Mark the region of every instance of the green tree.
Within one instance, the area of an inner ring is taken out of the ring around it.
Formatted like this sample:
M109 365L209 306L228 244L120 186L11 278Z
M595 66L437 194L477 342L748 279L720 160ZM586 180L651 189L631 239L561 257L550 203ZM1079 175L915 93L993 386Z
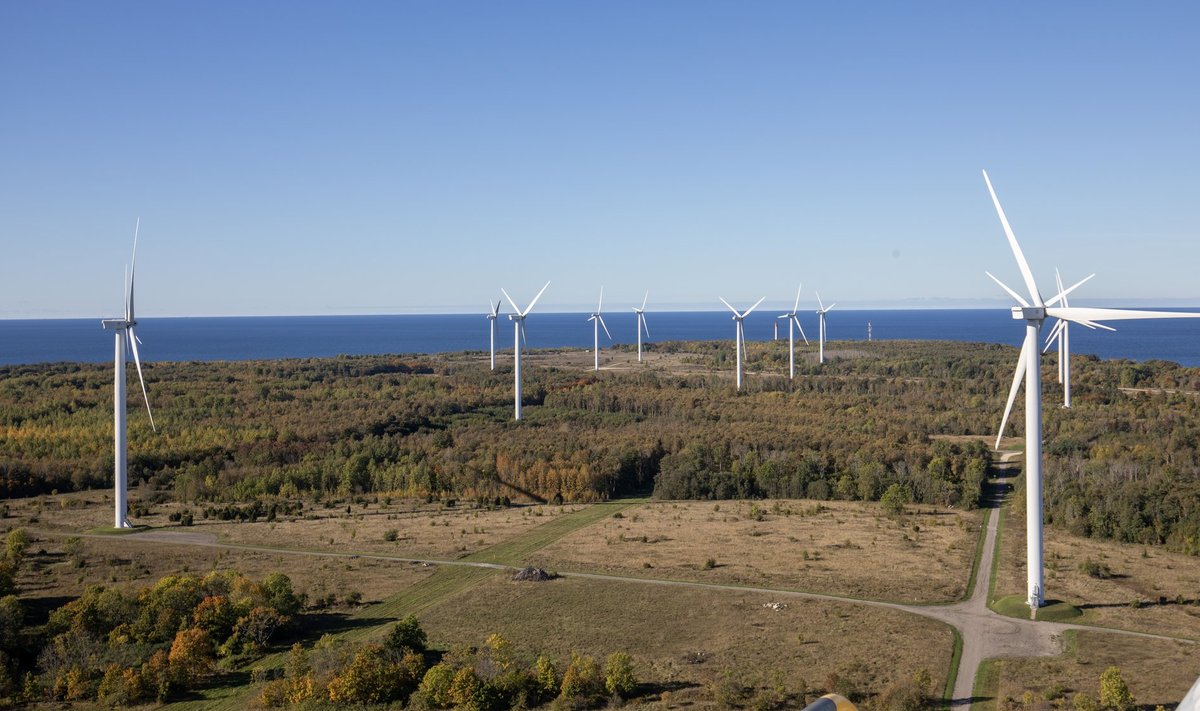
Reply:
M903 514L905 505L911 502L912 498L911 492L908 487L897 483L892 483L885 491L881 498L881 502L885 511L890 514L895 515Z
M420 693L434 706L440 708L446 708L453 703L450 694L450 689L455 677L455 670L445 662L441 662L427 669L419 686Z
M1134 698L1122 676L1118 667L1110 666L1100 675L1100 690L1099 694L1100 704L1104 707L1118 711L1127 711L1132 708L1135 702Z
M427 643L427 637L418 620L414 615L409 615L399 621L392 627L384 641L384 648L401 655L406 650L411 650L417 652L425 652Z
M637 684L634 674L632 661L627 653L618 651L609 655L605 664L605 689L610 694L616 694L622 697L627 697L633 691Z
M536 685L540 693L546 698L550 698L557 694L561 686L561 681L558 676L557 670L552 660L544 655L540 655L535 662L534 669L536 680Z

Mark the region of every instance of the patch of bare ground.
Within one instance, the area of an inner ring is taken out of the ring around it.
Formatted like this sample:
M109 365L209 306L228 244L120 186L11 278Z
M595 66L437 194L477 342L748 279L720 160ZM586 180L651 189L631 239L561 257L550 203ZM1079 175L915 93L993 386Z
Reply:
M1160 546L1147 546L1080 537L1047 526L1044 531L1046 598L1065 601L1082 609L1083 616L1071 622L1200 639L1200 558L1169 552ZM1023 497L1015 497L1007 512L1002 534L1001 556L996 578L995 597L1025 593L1025 522Z
M134 590L150 585L167 575L186 573L204 575L212 571L236 571L254 579L260 579L271 573L282 572L289 576L298 592L307 593L311 603L326 599L335 607L378 601L426 577L432 569L409 563L355 558L326 558L177 544L159 541L141 542L125 537L77 538L55 535L37 535L17 582L23 598L55 606L78 596L91 584Z
M1084 692L1096 700L1099 690L1099 677L1109 666L1118 666L1140 708L1152 708L1160 704L1168 708L1180 701L1200 673L1200 658L1195 655L1195 645L1185 643L1086 631L1068 632L1067 651L1061 656L993 660L988 662L980 692L982 696L997 699L996 708L1036 710L1058 708L1056 698L1069 702L1075 693ZM1032 703L1027 705L1022 702L1027 692L1032 696Z
M717 708L710 685L728 675L748 685L765 690L776 678L792 696L805 686L824 694L827 677L834 673L854 680L865 694L876 694L893 681L908 680L921 668L929 669L936 688L941 689L948 672L953 643L950 627L898 611L851 604L773 597L768 593L659 586L569 577L535 584L494 577L419 614L423 627L440 646L478 645L491 633L500 632L526 654L548 653L563 667L572 650L601 659L616 650L627 651L634 659L638 677L656 687L655 698L666 701L660 708Z
M979 513L909 506L910 512L899 518L887 518L877 504L789 500L783 501L657 502L644 504L569 535L531 556L528 563L562 571L597 571L646 577L793 589L837 595L908 602L947 602L962 598L967 583L981 519Z

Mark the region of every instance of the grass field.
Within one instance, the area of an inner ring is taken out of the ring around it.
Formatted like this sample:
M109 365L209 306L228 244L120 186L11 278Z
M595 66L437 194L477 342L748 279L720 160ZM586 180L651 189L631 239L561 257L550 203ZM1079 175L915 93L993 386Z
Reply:
M783 500L779 501L657 502L643 504L565 537L531 558L540 566L557 569L600 571L649 577L796 589L846 596L914 602L947 602L962 598L968 582L981 519L980 513L918 507L898 520L884 516L877 504ZM885 577L877 573L883 567L889 571Z
M1168 552L1161 548L1082 538L1048 527L1045 531L1046 595L1048 599L1060 600L1079 609L1083 614L1070 622L1200 639L1200 562L1197 558ZM1023 499L1013 499L1006 514L995 592L997 598L1013 595L1025 596L1025 520ZM1099 566L1103 578L1094 577L1083 570L1088 560Z
M1056 709L1055 699L1065 697L1068 702L1075 693L1081 691L1097 698L1100 674L1110 666L1118 665L1140 708L1151 708L1160 704L1170 708L1179 702L1200 673L1200 658L1193 644L1116 635L1100 632L1068 632L1067 651L1060 657L993 660L986 663L977 680L976 696L995 700L1000 703L976 704L984 708ZM1023 698L1027 692L1031 695L1033 706L1024 705Z
M774 597L763 593L658 586L634 583L565 578L543 583L512 582L505 576L494 576L465 592L450 596L418 615L433 641L441 646L478 645L493 631L507 636L528 656L543 652L563 660L574 650L600 658L619 649L632 654L641 677L656 684L652 698L660 700L662 690L670 690L662 708L714 708L710 686L728 671L749 685L766 688L777 674L792 695L805 686L824 690L825 680L832 672L858 679L865 694L877 693L893 681L909 679L919 668L928 668L939 691L950 667L953 638L950 627L902 612L853 605ZM780 610L767 605L782 601Z

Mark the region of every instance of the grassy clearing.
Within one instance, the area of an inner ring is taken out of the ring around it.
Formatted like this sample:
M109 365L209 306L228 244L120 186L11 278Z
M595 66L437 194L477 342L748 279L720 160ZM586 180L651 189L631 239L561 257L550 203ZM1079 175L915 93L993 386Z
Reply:
M347 629L336 634L352 641L358 641L382 634L387 625L409 614L418 614L447 599L462 595L469 595L472 588L488 578L499 577L494 569L455 565L434 566L433 573L376 604L362 607L347 616ZM525 556L556 539L625 507L629 503L615 503L574 508L564 511L519 538L507 541L496 549L472 556L473 561L510 565L519 564ZM238 687L215 686L200 693L203 698L167 705L171 709L230 711L247 708L257 690L241 680ZM282 667L287 654L281 651L263 658L254 664L255 668L269 669ZM303 640L311 644L320 630L314 630L313 639Z
M1082 613L1077 607L1061 601L1053 600L1047 600L1043 606L1037 610L1036 620L1054 622L1077 622ZM1030 608L1024 595L1009 595L996 600L991 607L997 613L1011 617L1022 619L1030 619Z
M520 583L498 575L420 612L422 624L439 646L477 645L493 631L505 635L525 654L547 653L563 661L573 649L599 658L621 649L633 655L640 677L659 686L652 696L668 708L712 708L712 695L708 686L727 672L753 686L765 688L777 673L793 695L803 686L823 689L831 672L860 679L864 693L876 694L893 681L908 679L920 668L928 668L939 688L950 669L954 646L952 629L940 623L896 611L849 604L776 597L766 593L649 585L642 583L565 578L543 583ZM866 654L865 650L887 650L885 654Z
M1070 622L1200 639L1200 558L1167 552L1161 547L1119 543L1078 537L1047 526L1045 530L1046 592L1048 597L1062 601L1080 610L1082 614ZM1025 522L1023 501L1005 508L1012 525L1006 526L1001 542L995 596L1000 599L1013 595L1024 598L1025 580Z
M1062 697L1068 699L1080 690L1097 698L1100 674L1109 666L1118 666L1141 708L1152 708L1159 704L1169 707L1180 700L1200 673L1200 656L1196 655L1196 646L1189 643L1122 636L1100 632L1081 631L1068 633L1067 651L1059 657L991 660L984 665L977 676L974 697L986 699L974 706L983 709L997 708L996 699L1005 702L1008 708L1020 707L1022 698L1028 691L1034 700L1034 708L1049 708L1055 699Z
M961 599L965 592L982 514L915 506L900 519L886 518L878 504L782 500L778 501L652 502L632 508L563 538L530 558L537 566L565 570L583 570L633 576L803 590L861 598L916 602L949 602ZM877 574L886 567L888 576Z

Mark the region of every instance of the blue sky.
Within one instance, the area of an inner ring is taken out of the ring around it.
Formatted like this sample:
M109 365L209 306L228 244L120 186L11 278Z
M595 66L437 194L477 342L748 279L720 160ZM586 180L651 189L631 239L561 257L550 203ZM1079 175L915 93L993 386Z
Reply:
M681 2L0 3L0 318L114 315L121 310L121 280L137 215L143 220L138 289L141 316L478 311L504 287L522 302L553 279L544 301L550 311L591 304L602 283L613 307L639 301L646 288L657 306L721 308L717 300L791 302L798 284L845 305L1008 304L982 271L1021 283L978 171L987 168L1045 292L1058 265L1068 281L1099 272L1072 300L1200 302L1198 68L1194 37L1200 14L1195 3L868 3Z

